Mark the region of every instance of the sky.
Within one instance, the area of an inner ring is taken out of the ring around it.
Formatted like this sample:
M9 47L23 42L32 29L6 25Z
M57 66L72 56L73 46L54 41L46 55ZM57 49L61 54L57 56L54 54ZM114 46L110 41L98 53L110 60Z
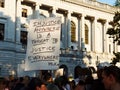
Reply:
M116 0L96 0L99 2L106 3L107 4L114 5Z

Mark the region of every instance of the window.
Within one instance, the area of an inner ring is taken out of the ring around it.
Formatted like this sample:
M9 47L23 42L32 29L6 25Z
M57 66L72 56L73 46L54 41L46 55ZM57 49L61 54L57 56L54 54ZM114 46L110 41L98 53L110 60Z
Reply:
M27 9L22 8L22 17L27 17Z
M4 9L4 3L5 1L4 0L0 0L0 7L3 7Z
M76 27L74 22L72 20L71 22L71 42L76 42Z
M4 36L5 26L4 24L0 23L0 40L4 40Z
M61 24L61 28L60 37L61 42L62 40L62 32L63 24Z
M111 44L109 44L109 53L111 53Z
M21 31L21 37L20 42L21 42L23 46L27 46L27 31Z
M88 44L88 27L85 23L85 44Z

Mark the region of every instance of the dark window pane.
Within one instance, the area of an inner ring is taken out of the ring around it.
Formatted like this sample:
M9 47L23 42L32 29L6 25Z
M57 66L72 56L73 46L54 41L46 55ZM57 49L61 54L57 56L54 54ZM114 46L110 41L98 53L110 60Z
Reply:
M76 26L74 22L72 20L71 23L71 42L75 42L76 40Z
M0 0L0 7L4 7L4 0Z
M27 31L21 31L21 40L20 40L23 45L27 45Z
M85 23L85 44L88 44L88 38L89 40L88 35L88 27Z
M1 23L0 24L0 40L4 40L4 33L5 25Z
M27 9L24 9L23 7L22 12L22 17L27 17Z

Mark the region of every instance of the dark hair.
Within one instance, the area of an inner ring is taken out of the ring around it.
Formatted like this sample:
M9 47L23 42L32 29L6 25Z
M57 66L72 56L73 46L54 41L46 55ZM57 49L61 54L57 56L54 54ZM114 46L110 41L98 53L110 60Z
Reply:
M59 90L58 86L54 84L49 84L48 86L47 84L47 89L50 90Z
M103 71L107 77L108 76L111 74L114 76L116 81L120 83L120 68L119 68L116 66L111 66L107 67L104 67Z
M40 86L44 84L44 82L42 80L36 77L35 77L31 79L28 85L29 90L36 90L37 85L39 87L42 87Z
M44 76L44 80L47 81L48 80L53 76L49 73L46 73Z
M78 84L81 85L85 85L85 82L83 80L79 80Z

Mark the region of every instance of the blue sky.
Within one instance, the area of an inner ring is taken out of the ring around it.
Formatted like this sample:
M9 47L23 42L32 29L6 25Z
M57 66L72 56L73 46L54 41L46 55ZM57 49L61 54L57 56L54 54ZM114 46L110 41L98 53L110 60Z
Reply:
M106 3L111 5L115 5L114 4L116 0L96 0L99 2Z

